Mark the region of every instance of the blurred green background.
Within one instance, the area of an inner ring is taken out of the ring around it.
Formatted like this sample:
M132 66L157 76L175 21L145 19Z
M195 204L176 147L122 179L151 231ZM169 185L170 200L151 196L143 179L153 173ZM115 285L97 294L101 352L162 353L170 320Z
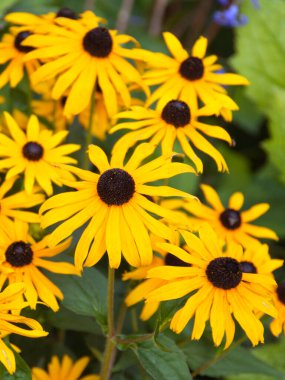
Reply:
M0 15L12 11L24 11L39 14L55 11L65 6L81 12L85 9L91 9L108 20L109 27L118 29L136 37L143 47L155 51L167 52L160 33L164 31L171 31L181 39L186 48L190 49L196 38L202 34L209 38L209 52L219 55L221 62L227 70L234 70L248 78L251 84L248 88L231 89L230 94L240 106L240 111L235 112L233 123L226 123L219 118L220 125L225 126L235 140L235 146L230 148L221 143L218 148L223 152L230 169L230 174L217 173L215 165L205 155L205 173L199 177L182 176L174 180L176 186L184 190L201 195L199 191L199 183L209 183L217 189L225 202L233 191L243 191L246 201L245 207L260 202L269 202L271 206L270 211L258 220L258 223L273 229L280 235L280 242L271 244L271 252L274 257L285 258L285 76L285 0L259 0L260 6L257 10L250 0L244 0L241 5L241 12L248 17L248 24L235 29L220 27L212 21L213 12L219 7L216 0L88 0L84 1L72 0L0 0ZM216 349L210 349L207 341L189 344L182 349L191 368L195 369L208 360L212 363L205 375L221 379L246 380L285 379L284 338L277 341L268 333L268 345L250 351L240 347L224 358ZM31 364L44 364L37 361L43 352L64 352L68 351L82 355L90 352L80 347L89 346L96 357L95 347L103 346L102 338L97 337L99 328L83 306L83 313L80 304L75 311L74 306L78 299L87 298L85 303L92 302L80 288L89 287L89 271L78 288L78 292L64 301L62 310L57 314L40 310L36 314L40 321L47 321L51 327L51 335L44 348L37 341L25 343L19 338L25 359ZM116 380L133 379L134 373L130 370L127 375L122 373L135 361L134 354L129 353L122 356L117 367L117 375L111 378ZM12 377L0 372L0 380L14 379L23 380L29 379L28 370L20 360L18 375ZM71 280L65 280L60 284L64 291L68 288ZM140 348L155 356L154 347L142 347ZM96 278L104 288L105 280L96 271ZM162 367L169 359L165 352L161 363ZM279 281L285 278L282 269L277 275ZM158 374L152 377L164 380L163 374ZM170 338L165 337L163 344L167 347ZM69 331L68 336L64 335L63 328ZM6 27L3 20L1 26L4 32ZM8 108L5 103L0 109ZM95 318L104 318L101 314ZM172 356L169 360L178 360Z

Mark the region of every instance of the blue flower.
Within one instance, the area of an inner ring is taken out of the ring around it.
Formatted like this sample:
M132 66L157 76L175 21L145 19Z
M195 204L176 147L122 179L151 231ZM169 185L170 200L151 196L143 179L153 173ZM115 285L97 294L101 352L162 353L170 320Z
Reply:
M251 0L255 8L258 9L260 5L259 4L259 0Z
M217 0L217 1L221 6L225 7L230 6L230 0ZM257 10L259 7L259 0L251 0L252 3Z
M217 0L218 2L221 6L225 6L229 5L229 0Z
M218 24L222 26L231 27L237 27L246 24L248 20L247 16L239 14L239 8L237 4L231 4L227 9L220 11L216 11L213 16L214 21Z

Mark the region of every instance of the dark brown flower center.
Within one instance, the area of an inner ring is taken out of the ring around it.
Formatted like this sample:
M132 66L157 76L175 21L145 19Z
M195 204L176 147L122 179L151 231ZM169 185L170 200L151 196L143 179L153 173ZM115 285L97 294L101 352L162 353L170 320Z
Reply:
M280 283L277 288L277 294L279 301L285 305L285 281L281 283Z
M242 272L245 273L257 273L257 270L255 266L252 262L247 261L244 261L240 262L240 267Z
M110 206L112 205L116 205L118 206L128 202L132 198L135 191L135 184L134 180L131 175L124 170L117 168L106 170L100 177L97 186L97 191L99 196L103 202Z
M242 279L242 272L238 261L232 258L228 257L220 257L211 261L208 265L206 270L206 274L208 279L215 287L220 288L227 290L234 288L238 286Z
M33 252L31 248L30 244L26 243L22 241L19 241L12 243L7 249L5 253L6 261L15 267L22 267L31 263L33 259Z
M86 51L93 56L100 58L102 58L106 57L111 53L113 45L113 41L109 31L107 28L102 27L98 27L91 30L84 36L83 41L83 46Z
M224 227L231 230L234 230L240 227L241 225L241 216L239 211L232 209L228 208L222 212L220 216L220 220Z
M171 124L177 128L182 127L183 127L188 124L189 124L191 117L190 109L189 107L185 102L177 100L170 100L165 106L162 111L161 117L166 123Z
M39 161L43 156L44 150L42 146L36 142L31 142L33 141L26 143L23 147L22 152L24 157L29 160L32 161Z
M32 35L32 33L28 31L23 31L19 33L18 33L15 38L14 43L15 48L19 51L25 53L27 53L33 50L34 50L34 48L30 46L23 46L22 43L26 38Z
M165 261L164 259L165 265L174 266L182 266L187 267L192 265L190 264L185 262L174 255L170 253L166 253L168 254L165 257Z
M67 96L62 96L60 99L60 103L62 107L64 107L66 103L67 99Z
M179 71L182 77L191 81L197 80L202 78L204 73L204 67L203 62L200 58L194 57L190 57L186 59L181 63Z
M72 9L65 7L62 8L57 12L56 17L62 17L76 20L77 18L78 20L78 16Z

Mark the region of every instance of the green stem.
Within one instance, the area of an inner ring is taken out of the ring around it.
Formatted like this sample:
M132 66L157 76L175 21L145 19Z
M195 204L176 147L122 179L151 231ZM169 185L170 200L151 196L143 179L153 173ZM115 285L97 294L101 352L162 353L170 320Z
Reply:
M13 114L14 105L13 96L13 90L11 86L9 86L9 112L12 116Z
M131 319L132 329L134 333L137 333L139 328L138 327L137 316L136 311L133 307L131 310Z
M31 82L28 74L26 72L27 84L27 90L28 88L27 95L27 108L28 116L31 116L33 113L32 101L33 99L33 94Z
M117 343L122 344L129 344L142 342L147 341L153 338L154 336L154 334L152 333L148 334L145 334L145 335L134 338L128 339L121 339L117 338L116 341Z
M246 340L246 338L247 337L243 336L235 342L226 350L222 352L222 354L215 356L211 359L205 362L192 373L192 378L194 378L201 374L203 374L203 372L218 362L222 359L230 352L236 347Z
M115 270L109 267L108 270L108 319L107 317L108 325L108 332L103 361L100 376L100 380L109 380L115 358L115 344L114 313L114 290L115 274Z
M115 274L115 270L112 268L108 267L108 299L108 332L110 336L110 333L113 337L114 333L114 292Z
M121 305L120 309L118 313L118 317L116 322L116 335L120 334L123 328L123 326L127 310L127 307L124 301L124 299Z
M90 112L89 117L87 130L85 144L85 154L83 160L83 169L88 169L89 165L89 160L87 150L88 150L88 146L91 144L92 140L92 128L93 116L95 108L95 100L96 90L94 87L93 93L91 97L90 106Z

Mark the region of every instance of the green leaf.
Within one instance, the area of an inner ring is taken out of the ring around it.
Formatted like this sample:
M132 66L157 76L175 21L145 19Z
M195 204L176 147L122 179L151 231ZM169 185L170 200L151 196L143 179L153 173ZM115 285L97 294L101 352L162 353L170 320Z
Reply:
M60 329L91 333L96 334L100 334L101 330L97 324L95 318L79 315L67 309L62 305L59 311L55 313L53 311L49 310L47 314L47 320L51 325Z
M279 380L285 379L285 364L284 357L285 343L285 339L283 336L280 342L267 344L261 347L257 348L253 350L253 356L259 360L261 360L268 365L272 366L277 370L282 371L282 373L279 372ZM235 376L227 377L228 380L268 380L273 378L267 372L263 372L263 375L247 375Z
M255 136L259 130L264 118L262 113L257 106L248 96L245 88L239 88L239 87L232 90L234 100L239 105L239 111L233 113L233 122L250 134Z
M5 12L11 7L15 5L18 1L19 0L1 0L0 5L0 16L2 17Z
M133 351L127 350L123 352L122 353L119 359L113 368L112 373L119 372L126 370L128 368L137 364L137 360L135 355L134 355Z
M250 82L247 92L250 97L260 106L265 114L269 110L268 103L270 101L272 92L274 92L276 87L285 88L285 72L284 57L285 53L284 38L285 1L281 0L267 1L269 0L259 0L260 6L258 10L253 7L250 1L243 1L242 12L248 16L249 20L248 24L242 27L237 30L237 55L232 59L232 63L239 73L246 76Z
M204 375L215 376L224 376L233 374L250 373L266 374L272 378L280 378L280 372L276 370L268 363L261 360L254 355L255 349L246 349L240 346L226 352L212 346L212 343L205 341L201 341L197 342L190 342L182 349L186 357L191 370L196 370L202 366L208 367L201 371L200 373Z
M172 300L164 302L161 302L159 308L157 322L157 329L155 330L162 332L169 325L172 318L176 311L180 309L184 304L187 298L187 296L186 296L176 300Z
M99 270L92 268L86 268L81 276L52 276L54 280L64 294L64 299L62 303L66 309L70 310L75 313L83 316L94 317L99 325L105 330L106 324L106 298L107 280L103 274Z
M270 128L271 139L266 141L263 145L268 153L271 161L278 169L280 173L280 179L285 183L285 163L284 159L285 145L285 111L284 107L285 101L285 88L282 90L276 90L271 99L272 101L270 109L269 117L270 121L269 130Z
M54 6L53 1L54 0L40 0L42 1L36 0L27 0L23 1L18 1L14 9L13 7L13 11L30 12L34 14L41 14L53 11L57 12L55 11L59 10ZM4 0L1 0L1 4L2 2Z
M285 167L284 163L285 137L285 112L284 108L285 94L285 68L284 61L285 57L284 34L285 2L282 0L269 1L265 0L260 0L260 7L257 11L248 1L243 4L242 10L249 18L249 24L237 30L237 53L232 60L232 63L238 71L249 79L250 85L247 90L248 96L258 105L260 110L269 118L270 124L269 128L271 137L264 145L269 157L270 161L277 167L280 172L281 179L285 182Z
M12 375L9 374L2 364L0 364L0 379L3 380L31 380L31 371L26 362L22 359L20 355L14 352L15 357L16 361L16 372Z
M136 345L131 346L132 349L143 367L152 378L156 380L188 380L192 379L189 369L187 365L185 356L172 340L165 336L160 336L158 340L161 346L158 347L153 340L144 342ZM164 351L160 347L164 347L165 347Z
M230 169L230 175L225 174L217 176L215 173L216 180L218 180L219 194L221 196L222 200L226 202L228 198L233 192L238 191L243 188L247 188L248 184L252 181L252 173L250 172L249 163L246 157L237 151L226 147L221 148L221 152L225 158L228 165ZM238 179L236 178L238 174Z

